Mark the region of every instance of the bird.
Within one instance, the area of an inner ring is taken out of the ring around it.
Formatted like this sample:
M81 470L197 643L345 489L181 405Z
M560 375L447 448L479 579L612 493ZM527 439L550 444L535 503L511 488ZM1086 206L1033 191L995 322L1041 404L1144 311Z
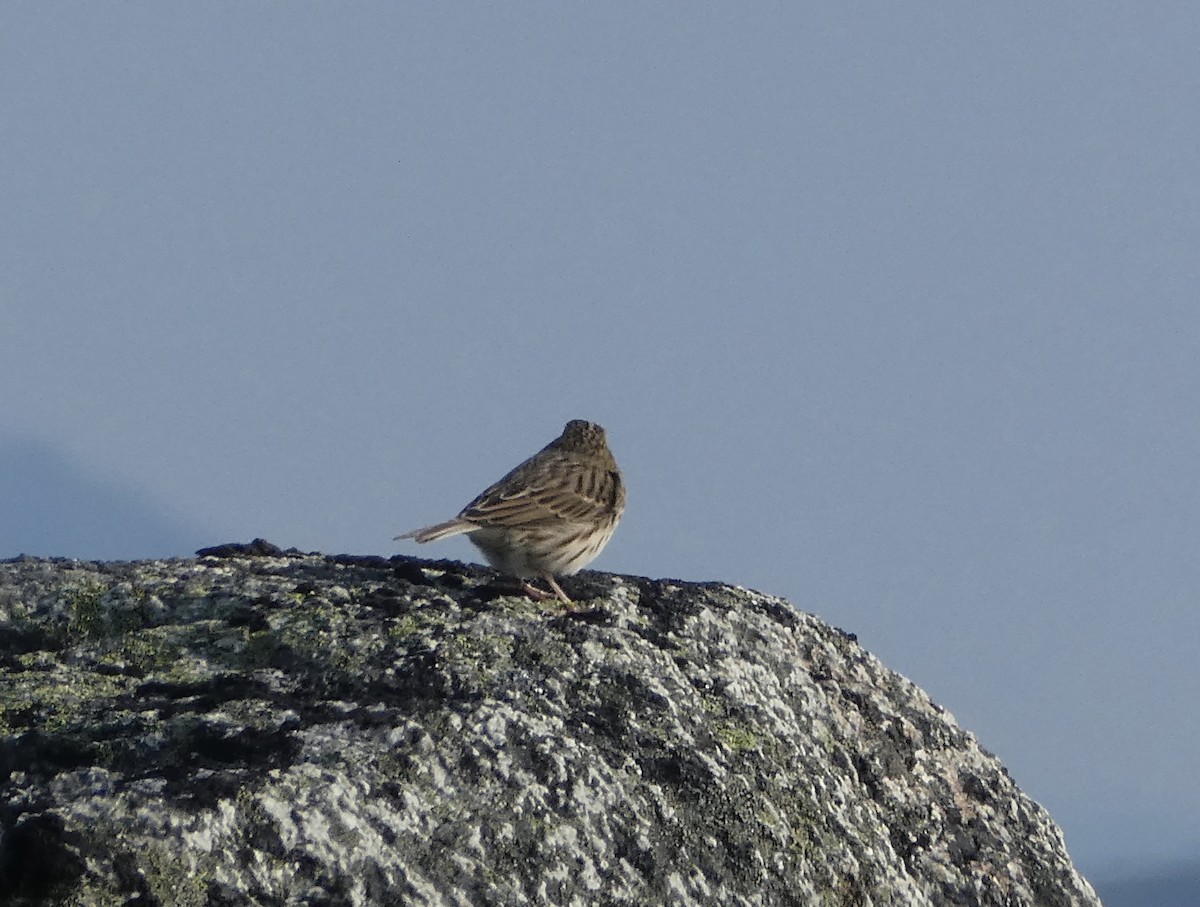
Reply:
M422 544L465 533L492 567L521 579L524 593L540 601L555 597L568 606L572 603L555 578L575 574L593 560L610 541L626 505L626 489L621 473L607 443L606 432L600 425L584 420L570 420L561 435L482 492L454 518L396 536L395 540L411 539ZM529 577L544 579L553 591L549 594L528 582Z

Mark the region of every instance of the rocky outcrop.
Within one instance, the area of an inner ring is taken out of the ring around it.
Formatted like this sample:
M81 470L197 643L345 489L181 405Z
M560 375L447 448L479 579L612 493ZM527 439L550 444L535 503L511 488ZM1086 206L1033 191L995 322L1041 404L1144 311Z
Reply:
M19 559L0 564L0 900L11 904L828 905L1095 905L1099 901L1072 865L1051 817L1018 790L1002 766L913 684L887 669L846 634L776 598L736 587L585 573L564 583L578 610L563 614L518 596L492 571L453 562L305 555L258 543L210 550L193 560L104 563Z

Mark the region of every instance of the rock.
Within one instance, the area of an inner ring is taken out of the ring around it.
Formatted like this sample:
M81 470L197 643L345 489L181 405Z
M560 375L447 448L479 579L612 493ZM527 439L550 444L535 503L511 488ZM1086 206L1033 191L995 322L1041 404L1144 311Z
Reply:
M10 904L786 905L1099 905L1090 886L1073 867L1050 815L1019 791L1003 767L912 683L884 667L850 637L779 599L741 588L585 572L565 583L580 610L565 615L518 596L491 570L452 562L305 555L257 542L193 560L99 563L23 559L0 564L0 901Z

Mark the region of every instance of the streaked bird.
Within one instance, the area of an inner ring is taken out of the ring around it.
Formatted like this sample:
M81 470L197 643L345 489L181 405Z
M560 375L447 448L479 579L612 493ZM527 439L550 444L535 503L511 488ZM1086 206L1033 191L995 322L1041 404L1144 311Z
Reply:
M612 536L625 507L626 489L602 427L580 419L568 422L560 436L481 493L454 518L395 537L425 543L465 533L493 567L522 579L525 592L538 600L553 597L529 583L528 578L544 578L560 601L571 602L554 577L575 574L599 554Z

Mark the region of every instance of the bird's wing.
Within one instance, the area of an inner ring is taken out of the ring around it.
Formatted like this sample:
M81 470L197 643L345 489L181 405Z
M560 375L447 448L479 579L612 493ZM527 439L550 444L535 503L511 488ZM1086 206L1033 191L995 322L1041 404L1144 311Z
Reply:
M568 457L544 456L536 462L526 461L482 493L463 510L459 518L484 526L511 528L559 524L563 522L589 522L618 511L623 504L623 491L617 471L600 468Z

